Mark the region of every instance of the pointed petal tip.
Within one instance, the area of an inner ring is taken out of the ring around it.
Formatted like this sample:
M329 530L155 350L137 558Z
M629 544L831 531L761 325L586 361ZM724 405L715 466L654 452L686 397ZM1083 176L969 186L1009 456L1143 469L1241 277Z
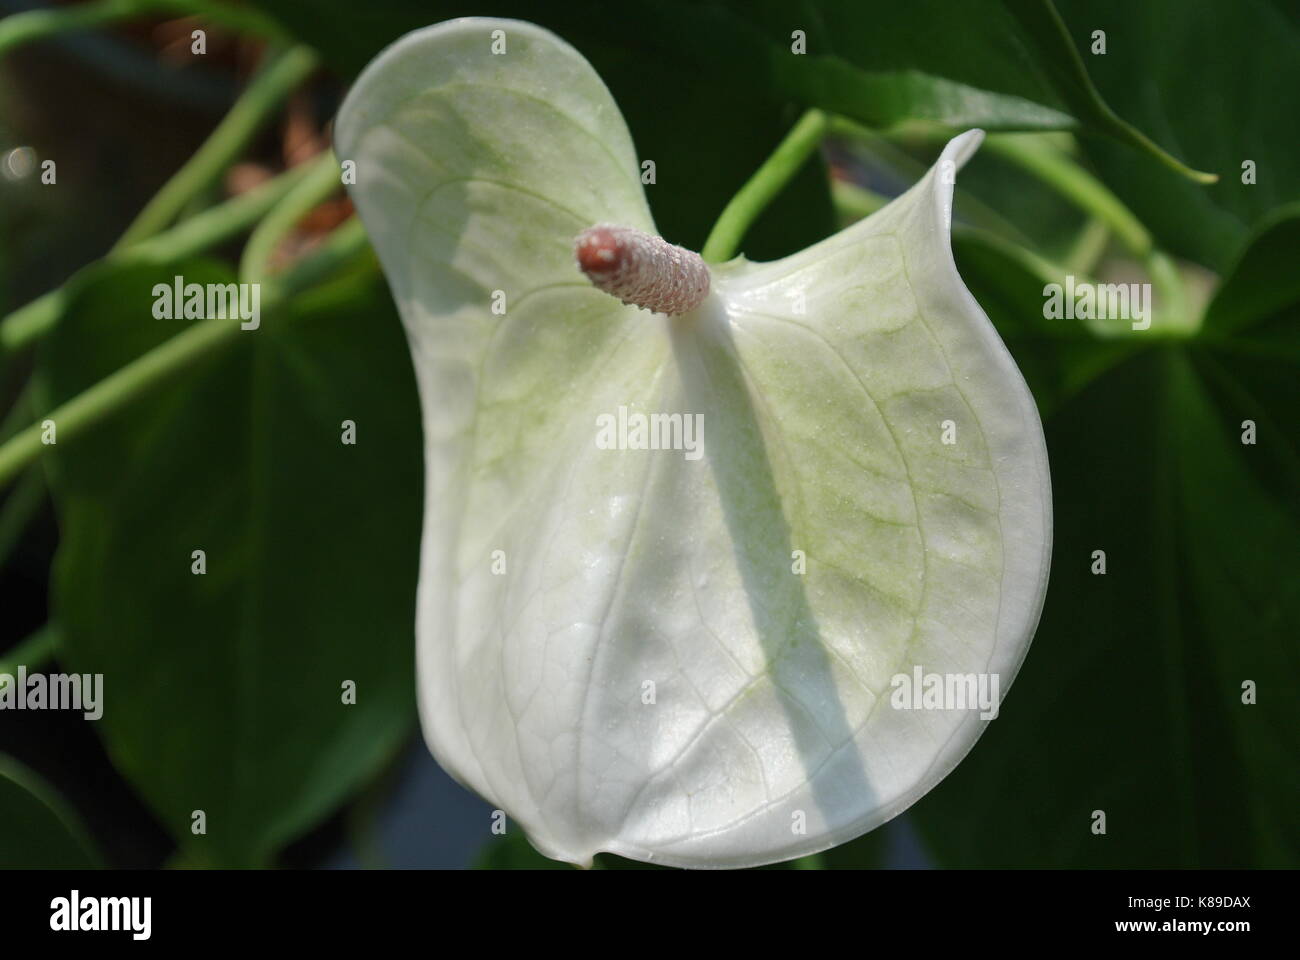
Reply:
M952 138L945 146L940 157L940 168L946 160L951 163L955 169L961 169L977 151L985 138L985 131L979 128L973 128Z

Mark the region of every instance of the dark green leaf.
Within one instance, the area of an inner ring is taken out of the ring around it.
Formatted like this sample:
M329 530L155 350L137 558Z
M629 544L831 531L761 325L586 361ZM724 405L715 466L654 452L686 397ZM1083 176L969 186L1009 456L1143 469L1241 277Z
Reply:
M631 55L646 93L657 94L668 113L696 105L675 99L658 85L664 77L682 76L695 87L694 97L707 106L721 86L747 92L751 99L792 98L841 112L884 127L910 119L926 119L962 127L979 125L994 129L1059 129L1073 125L1070 117L1056 109L1029 67L1030 57L1014 37L1014 26L997 4L984 0L977 9L957 8L932 0L902 6L828 0L793 9L787 4L665 2L621 4L615 16L598 0L543 3L508 0L489 11L465 2L416 3L411 0L386 0L369 4L345 20L320 17L311 5L295 0L262 0L260 4L293 28L346 74L355 74L383 46L405 32L446 19L485 14L530 20L557 32L585 54L603 75L613 63L588 48L621 48ZM807 53L792 53L792 32L804 31ZM996 55L977 55L973 40L987 40Z
M1107 30L1107 54L1084 57L1099 89L1120 114L1197 168L1221 174L1219 183L1206 187L1191 182L1144 156L1102 140L1086 140L1083 145L1104 180L1154 233L1160 246L1222 271L1231 261L1253 226L1279 204L1300 199L1300 124L1296 123L1296 91L1300 89L1300 27L1265 0L1244 0L1229 4L1208 0L1061 0L1062 13L1080 47L1094 28ZM1256 184L1242 183L1242 164L1251 159L1256 165Z
M72 812L52 788L33 772L7 756L0 755L0 869L86 869L100 866L99 859L88 836Z
M1236 411L1229 428L1242 429L1242 420L1253 420L1259 439L1246 462L1258 483L1272 494L1276 502L1295 506L1300 499L1300 438L1295 427L1297 378L1300 373L1300 272L1294 268L1300 261L1300 211L1294 204L1271 217L1240 256L1209 305L1203 329L1207 347L1197 352L1198 368L1221 409Z
M820 0L793 8L783 3L627 3L615 17L593 0L546 4L507 2L491 13L539 22L575 45L596 67L624 113L641 157L657 163L657 184L647 189L660 231L671 240L698 250L724 204L797 118L798 106L817 106L883 128L921 119L955 128L979 126L992 130L1067 129L1075 126L1043 67L1061 54L1063 40L1053 33L1046 52L996 0L957 6L933 0L898 5ZM421 5L407 0L378 0L344 20L320 17L312 6L293 0L262 0L262 5L315 46L346 76L356 73L385 45L408 31L440 20L483 13L463 1ZM817 163L813 164L786 190L746 240L745 254L763 261L788 254L831 232L832 220ZM1134 142L1140 136L1107 113L1098 131ZM803 30L807 53L792 53L793 31ZM1087 101L1094 119L1103 116L1095 95ZM1072 80L1092 87L1081 71Z
M766 82L782 95L883 129L911 121L927 121L960 130L975 126L993 130L1049 130L1073 128L1075 119L1061 111L1030 68L1030 58L1005 13L991 3L959 7L936 0L916 0L907 4L877 4L824 0L791 7L789 3L737 0L719 6L677 5L672 22L664 23L658 8L646 7L646 20L660 20L660 28L646 26L638 33L655 37L658 54L685 56L700 70L715 69L724 77ZM796 30L802 31L805 53L795 53Z
M1124 120L1104 101L1090 77L1071 35L1051 0L1005 0L1007 10L1031 40L1029 46L1053 89L1067 106L1072 115L1088 130L1133 148L1168 169L1194 182L1214 182L1216 176L1191 169L1164 150L1139 130Z
M1240 443L1241 410L1217 407L1200 369L1202 349L1169 344L1145 351L1095 383L1048 422L1056 521L1052 579L1039 633L999 717L968 759L913 812L941 862L966 866L1115 867L1252 866L1293 864L1300 850L1300 776L1294 763L1300 719L1290 682L1300 665L1293 639L1300 621L1300 557L1293 548L1300 531L1293 491L1287 507L1255 478L1251 464L1261 448ZM1258 705L1242 703L1244 682L1258 684ZM1092 833L1093 811L1105 811L1107 834ZM1092 573L1096 549L1106 551L1106 575ZM1295 442L1275 434L1260 443Z
M1056 518L1052 578L1041 624L1021 674L998 719L968 759L913 812L941 862L965 866L1222 867L1292 865L1300 853L1300 776L1295 765L1300 717L1289 681L1300 667L1294 639L1300 627L1300 452L1294 418L1295 381L1300 372L1300 289L1290 277L1298 248L1294 214L1283 211L1260 233L1212 300L1202 338L1152 347L1100 377L1047 422ZM1013 318L1037 325L1041 309L1013 269L987 251L958 242L963 273L1031 379L1058 388L1069 372L1034 366ZM1092 833L1093 811L1105 811L1107 834ZM1255 683L1258 703L1243 704L1243 683ZM1093 573L1096 550L1105 551L1106 574Z
M420 512L421 444L410 359L394 312L374 273L346 277L234 338L235 342L55 452L50 471L63 536L54 577L54 611L64 633L61 654L73 669L105 675L106 707L99 727L115 763L175 834L185 855L220 866L265 864L279 847L324 817L382 764L409 730L413 714L413 618ZM181 329L186 321L153 319L151 287L178 274L193 283L229 282L225 268L194 260L165 271L140 265L109 272L80 287L40 358L43 409L50 409ZM343 420L356 422L357 445L340 443ZM192 574L192 550L206 551L206 575ZM207 835L191 834L191 814L205 811ZM356 706L341 702L344 681L356 683Z
M1269 216L1242 252L1209 306L1203 327L1207 337L1222 339L1273 319L1294 320L1296 306L1300 299L1300 202L1279 209ZM1298 325L1287 322L1286 330L1294 340Z
M759 96L751 89L721 85L707 98L701 97L697 78L637 58L633 47L592 41L579 47L597 68L625 116L640 158L655 162L656 183L644 186L658 229L669 241L699 250L724 206L776 147L799 117L798 109ZM824 165L815 155L769 206L745 237L742 250L752 260L770 260L793 253L834 232L834 222Z

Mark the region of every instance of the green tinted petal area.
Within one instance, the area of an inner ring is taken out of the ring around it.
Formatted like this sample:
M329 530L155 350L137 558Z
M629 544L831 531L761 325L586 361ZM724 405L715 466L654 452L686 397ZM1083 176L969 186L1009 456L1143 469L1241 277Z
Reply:
M965 756L984 727L979 710L896 710L891 679L920 672L955 683L995 675L1004 695L1027 651L1045 595L1051 543L1050 482L1042 430L1032 397L999 337L956 273L948 242L953 176L982 139L974 130L953 140L921 183L878 213L820 244L775 264L731 264L714 282L728 321L713 350L727 355L746 383L754 435L766 453L766 472L790 548L806 555L806 574L787 589L774 633L787 640L770 672L773 685L807 715L819 717L817 750L796 750L811 778L804 796L785 802L825 817L819 828L839 841L876 826L919 798ZM856 800L837 800L846 789Z

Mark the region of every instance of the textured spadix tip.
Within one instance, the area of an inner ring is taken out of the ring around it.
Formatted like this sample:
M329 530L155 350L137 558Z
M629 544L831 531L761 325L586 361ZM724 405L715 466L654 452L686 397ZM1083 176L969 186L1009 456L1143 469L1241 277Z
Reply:
M708 267L699 255L634 228L600 224L581 232L575 240L575 256L580 268L596 287L628 304L672 316L686 313L700 305L710 292L710 277Z

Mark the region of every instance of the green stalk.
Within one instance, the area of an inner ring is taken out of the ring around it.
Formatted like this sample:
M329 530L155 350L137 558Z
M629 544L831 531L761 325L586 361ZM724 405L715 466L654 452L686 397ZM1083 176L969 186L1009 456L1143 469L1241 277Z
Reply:
M43 417L56 423L59 443L73 438L201 358L229 346L240 333L239 319L212 318L194 324L69 400ZM272 312L298 291L320 280L366 247L367 239L363 226L355 218L335 231L319 249L280 278L265 285L263 309ZM38 421L0 446L0 487L39 458L49 447L41 442L41 427Z
M1119 117L1103 99L1092 80L1067 26L1051 0L1004 0L1003 8L1034 41L1029 48L1039 67L1069 112L1093 130L1102 132L1151 156L1168 168L1198 183L1211 184L1219 180L1216 174L1194 170L1168 153L1140 131Z
M148 7L161 13L171 12L178 16L198 17L234 32L257 36L280 43L291 43L291 35L277 21L251 6L236 6L209 0L148 0Z
M30 10L11 15L0 22L0 57L24 44L63 32L83 29L134 16L148 7L146 0L96 0L94 2L73 6Z
M38 669L55 656L59 638L58 632L54 625L47 623L10 650L0 662L0 673L14 674L18 666L25 666L29 669Z
M1182 279L1173 260L1158 249L1153 249L1144 262L1154 290L1158 292L1160 305L1161 333L1176 336L1188 336L1195 333L1201 322L1201 317L1192 315L1188 309L1188 300Z
M212 184L239 155L285 98L305 80L317 66L317 54L305 47L295 47L275 55L256 75L232 108L201 147L153 197L118 241L113 250L119 251L158 233L172 223L190 199Z
M239 332L239 320L213 319L195 324L60 406L45 416L56 424L60 442L73 438L88 426L117 411L146 390ZM42 443L42 427L39 421L23 430L0 447L0 486L6 484L18 473L37 460L49 447Z
M1126 248L1136 256L1144 258L1150 253L1153 243L1150 233L1132 212L1102 183L1066 154L1046 143L1038 136L1031 134L998 134L988 136L984 144L988 150L1013 162L1036 176L1080 209L1103 221Z
M1077 237L1065 261L1065 265L1071 273L1080 274L1093 272L1106 248L1110 238L1110 230L1104 222L1095 216L1090 216Z
M116 21L154 13L199 17L237 32L248 33L283 42L288 36L277 23L253 9L230 6L205 0L94 0L88 3L30 10L11 15L0 22L0 57L21 45L62 33L85 29Z
M290 169L240 195L202 212L166 231L126 249L120 256L129 261L145 260L156 263L173 262L202 252L256 224L304 179L313 169L309 162Z
M268 283L271 292L268 299L273 307L296 294L321 282L360 254L368 252L369 238L359 218L354 216L334 230L321 245L287 271Z
M327 151L311 162L309 171L257 225L245 246L239 268L241 282L260 282L266 278L271 256L282 240L298 223L302 218L341 187L340 173L332 151Z
M991 231L976 227L954 224L952 230L953 238L962 237L977 241L988 247L995 249L1015 262L1042 284L1059 283L1061 279L1068 271L1063 265L1057 264L1028 248ZM1078 271L1074 274L1079 281L1091 282L1091 278L1087 275L1087 271Z
M929 166L919 161L891 140L878 132L839 115L833 115L830 120L829 135L850 142L907 179L917 181L928 172ZM962 218L973 225L1001 235L1023 246L1031 245L1030 237L992 208L964 189L959 183L955 189L956 209L960 211ZM909 137L919 137L928 142L946 143L951 131L928 124L913 125L907 131ZM1045 139L1051 139L1053 135L1044 134Z
M1195 328L1197 320L1186 315L1187 301L1181 278L1173 261L1155 246L1151 234L1132 212L1105 185L1067 155L1031 134L1003 134L989 136L986 141L990 150L1031 172L1084 212L1102 221L1131 253L1143 262L1160 302L1161 325L1163 333L1183 333Z
M794 176L819 145L828 127L828 118L819 110L811 109L804 114L776 149L725 207L705 243L701 255L706 261L714 263L724 262L734 257L747 230L776 195Z
M176 262L208 249L236 235L258 221L301 181L311 168L308 163L294 168L255 188L149 239L119 252L111 252L102 262L134 262L138 259L160 264ZM45 294L0 320L0 357L22 350L49 331L62 313L69 295L66 286Z
M27 526L45 501L44 478L39 470L28 469L0 507L0 569L4 566ZM31 399L33 390L30 381L23 388L0 424L0 443L6 441L20 429L31 417Z
M845 180L833 179L831 185L832 203L840 217L841 221L847 224L867 217L889 204L889 198Z

